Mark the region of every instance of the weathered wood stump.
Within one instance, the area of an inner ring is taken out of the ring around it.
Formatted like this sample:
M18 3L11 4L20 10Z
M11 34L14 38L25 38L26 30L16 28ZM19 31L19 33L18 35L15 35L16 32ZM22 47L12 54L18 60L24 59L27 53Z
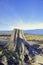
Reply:
M15 29L12 32L10 40L8 41L8 44L7 44L7 50L5 55L8 54L8 56L14 58L17 55L17 57L15 59L17 62L16 63L19 61L19 65L20 65L20 63L23 63L24 62L24 56L29 53L26 46L30 45L27 42L25 38L23 31L19 29ZM7 58L7 61L8 61L8 58ZM7 52L7 51L9 51ZM7 63L7 62L6 62ZM7 65L7 64L6 64Z
M9 41L8 48L10 51L15 51L16 49L19 50L20 53L22 51L23 53L25 49L26 52L25 45L26 44L30 45L26 42L25 37L23 31L19 29L14 29L12 32L11 37ZM20 52L20 50L21 50L21 51Z
M24 55L28 54L28 51L25 45L29 44L27 43L24 35L23 30L18 29L14 29L12 32L10 40L8 45L8 49L12 52L16 52L15 51L18 53L19 57L23 62L24 60Z

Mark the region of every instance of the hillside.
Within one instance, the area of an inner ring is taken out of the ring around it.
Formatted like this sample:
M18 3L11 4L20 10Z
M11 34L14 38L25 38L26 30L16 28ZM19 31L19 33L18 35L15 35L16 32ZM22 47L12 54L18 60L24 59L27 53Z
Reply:
M36 29L34 30L25 30L24 33L28 34L32 34L43 35L43 29Z

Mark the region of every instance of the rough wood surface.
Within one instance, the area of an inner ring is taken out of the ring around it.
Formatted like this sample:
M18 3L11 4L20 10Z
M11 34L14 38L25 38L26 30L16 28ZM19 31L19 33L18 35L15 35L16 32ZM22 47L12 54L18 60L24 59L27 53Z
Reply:
M16 55L17 52L18 57L17 58L20 58L18 59L19 62L21 60L21 63L23 63L24 62L24 57L26 54L28 54L28 51L26 47L26 44L28 44L26 40L23 31L19 29L15 29L12 32L10 40L8 41L8 43L7 43L7 50L6 52L5 55L7 54L9 54L8 56L10 57L10 56L13 58L15 57L13 55ZM3 63L4 63L4 65L5 65L5 59ZM9 64L6 62L6 65ZM4 56L2 57L2 60ZM11 55L10 52L11 52ZM7 61L8 61L8 58ZM8 52L7 51L8 51ZM5 56L6 57L6 56ZM16 59L17 60L17 59ZM20 63L20 62L19 63Z

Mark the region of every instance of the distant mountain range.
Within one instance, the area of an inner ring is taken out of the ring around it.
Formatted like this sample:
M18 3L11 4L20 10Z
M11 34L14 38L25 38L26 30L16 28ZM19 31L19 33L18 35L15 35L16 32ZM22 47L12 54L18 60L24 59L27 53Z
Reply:
M43 29L36 29L34 30L24 30L24 33L27 34L32 34L43 35ZM0 33L4 33L11 34L12 30L8 30L10 31L7 30L5 31L0 31Z
M37 29L33 30L28 30L24 31L25 33L30 34L36 34L43 35L43 29Z

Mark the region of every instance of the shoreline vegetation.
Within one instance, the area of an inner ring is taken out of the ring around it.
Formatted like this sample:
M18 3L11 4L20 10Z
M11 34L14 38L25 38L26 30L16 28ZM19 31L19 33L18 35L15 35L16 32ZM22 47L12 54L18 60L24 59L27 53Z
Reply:
M26 38L27 41L40 41L38 42L42 41L43 43L43 35L31 34L24 34ZM1 32L0 37L1 38L5 38L3 37L7 38L10 38L11 36L11 34L2 34Z

